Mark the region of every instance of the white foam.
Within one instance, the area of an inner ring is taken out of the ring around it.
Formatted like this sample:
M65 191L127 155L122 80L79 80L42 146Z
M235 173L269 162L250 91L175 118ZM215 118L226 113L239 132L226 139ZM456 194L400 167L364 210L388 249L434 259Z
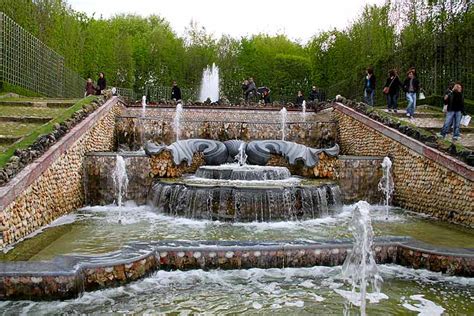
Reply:
M352 304L359 307L361 306L361 294L357 292L339 289L334 289L334 291L346 299ZM383 293L366 293L366 299L370 302L368 303L374 304L379 303L381 300L390 298L385 294Z
M402 306L407 309L411 311L418 312L418 316L436 316L441 315L445 310L444 308L429 300L424 298L424 295L419 294L417 295L411 295L409 299L420 302L411 304L406 300L402 300Z

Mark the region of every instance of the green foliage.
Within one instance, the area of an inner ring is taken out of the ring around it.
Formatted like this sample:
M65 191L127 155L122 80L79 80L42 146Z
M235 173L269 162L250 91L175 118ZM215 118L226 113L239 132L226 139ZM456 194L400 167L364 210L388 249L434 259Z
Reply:
M53 131L55 123L59 124L72 117L74 113L81 109L86 105L91 103L93 100L97 99L97 96L88 96L65 110L60 114L50 121L40 126L29 134L21 139L20 141L15 143L9 147L6 151L0 154L0 168L4 167L10 158L14 153L16 149L25 149L29 146L33 144L40 136L45 135Z

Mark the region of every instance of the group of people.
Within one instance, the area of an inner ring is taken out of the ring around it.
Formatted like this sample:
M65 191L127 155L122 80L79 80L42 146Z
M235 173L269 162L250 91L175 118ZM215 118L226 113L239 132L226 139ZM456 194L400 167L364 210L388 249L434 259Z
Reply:
M321 101L321 95L319 91L316 86L312 86L312 88L308 96L308 101L314 103ZM302 106L303 102L306 101L302 90L299 90L297 93L296 102L295 100L295 105L298 107Z
M104 73L100 71L98 80L96 85L95 86L91 78L88 78L86 82L85 91L85 96L94 95L101 95L103 90L105 90L107 85Z
M401 88L405 93L407 102L406 115L413 120L416 108L417 95L422 91L421 86L416 74L416 69L413 67L407 71L406 77L402 83L395 69L390 70L382 92L386 95L387 103L387 108L389 112L397 112L398 108L398 98ZM463 91L463 85L459 82L450 84L443 98L444 104L443 112L446 112L446 118L442 129L438 136L444 138L448 133L451 127L453 128L453 141L459 140L460 134L460 124L462 116L465 115ZM364 80L364 98L366 103L373 106L376 86L376 79L372 68L368 68Z

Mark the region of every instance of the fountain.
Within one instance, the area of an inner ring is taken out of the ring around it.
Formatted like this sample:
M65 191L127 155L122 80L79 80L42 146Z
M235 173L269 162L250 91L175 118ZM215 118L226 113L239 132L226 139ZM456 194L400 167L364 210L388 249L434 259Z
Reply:
M142 96L142 112L141 114L142 118L146 117L146 105L147 107L146 100L146 96L144 96L146 95Z
M373 249L373 232L370 215L370 205L364 201L360 201L354 207L350 229L355 240L352 250L348 255L342 267L342 275L344 279L349 281L352 288L352 292L336 289L336 292L345 297L355 305L360 306L360 311L361 315L366 315L366 308L367 290L369 284L374 293L371 297L371 301L377 301L381 299L388 299L386 295L380 293L380 286L382 279L379 273L377 265L375 261Z
M382 164L381 164L383 172L383 175L378 185L378 190L383 192L384 198L384 204L386 212L386 218L388 218L389 205L394 191L394 185L393 178L391 174L391 170L392 164L391 160L387 157L384 157Z
M219 68L213 63L211 67L207 66L207 68L203 70L202 80L201 83L199 99L202 102L206 101L208 98L213 102L217 102L219 99Z
M302 105L302 114L303 120L305 123L306 119L306 102L307 101L303 100Z
M181 130L181 121L183 113L183 108L181 103L179 103L176 105L176 109L173 121L173 128L175 132L176 137L176 141L178 141L180 140Z
M114 186L117 205L120 209L118 222L121 223L122 219L121 213L121 209L123 205L122 201L127 191L128 183L128 177L126 169L126 163L124 159L121 155L116 155L116 162L114 170L112 175Z
M287 111L285 107L283 107L280 111L281 130L282 135L282 139L283 141L285 140L286 132L287 113Z

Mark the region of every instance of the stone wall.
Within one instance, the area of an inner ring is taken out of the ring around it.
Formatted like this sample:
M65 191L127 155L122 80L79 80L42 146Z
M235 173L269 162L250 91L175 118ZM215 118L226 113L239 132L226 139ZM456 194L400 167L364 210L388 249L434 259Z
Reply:
M76 126L65 136L42 156L24 169L4 187L0 188L0 220L2 235L0 242L0 249L24 237L43 226L48 224L60 216L72 211L84 205L83 172L83 159L85 154L92 151L105 151L114 149L114 127L116 118L123 111L123 105L117 97L113 97L97 110Z
M474 227L474 168L469 166L392 129L361 114L339 103L334 103L334 117L338 124L338 141L342 153L350 155L383 156L389 156L393 162L393 173L395 185L394 202L399 205L409 210L420 212L447 221L468 226Z
M278 111L269 111L226 109L185 109L181 121L181 132L180 139L200 138L224 141L231 139L251 140L270 139L282 139L280 116ZM148 111L144 119L136 109L128 109L128 115L118 118L116 130L119 144L125 144L130 150L138 150L144 141L151 140L158 143L170 144L176 140L176 134L173 125L173 120L175 113L174 109L164 108L165 109L156 108ZM297 142L311 147L324 148L333 146L336 141L336 128L334 122L327 120L326 116L312 113L307 113L305 117L299 112L289 112L285 131L285 140Z

